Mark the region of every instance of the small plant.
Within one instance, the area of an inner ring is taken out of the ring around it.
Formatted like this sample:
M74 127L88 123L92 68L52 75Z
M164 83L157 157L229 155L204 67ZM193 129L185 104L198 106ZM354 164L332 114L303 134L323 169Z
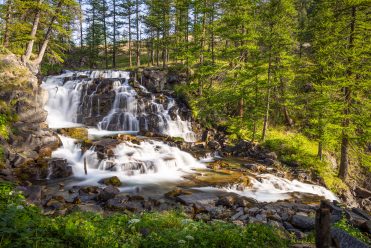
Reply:
M369 245L371 245L371 235L369 235L360 231L360 230L354 227L348 223L347 219L343 216L343 218L335 224L335 227L339 228L345 231L352 236L360 240Z

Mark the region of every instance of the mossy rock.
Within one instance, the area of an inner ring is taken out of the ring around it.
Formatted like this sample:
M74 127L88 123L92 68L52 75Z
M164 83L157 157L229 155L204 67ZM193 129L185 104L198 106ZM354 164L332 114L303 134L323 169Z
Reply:
M166 197L170 198L174 198L180 195L191 195L192 193L192 192L178 188L174 189L166 193L165 194Z
M59 130L60 134L73 138L79 140L84 141L89 140L88 137L88 130L85 128L64 128Z
M138 146L141 142L141 140L137 137L133 135L123 134L119 134L117 137L118 140L132 142L130 143L138 144Z
M121 180L116 176L114 176L112 177L103 179L99 181L99 183L104 184L108 186L111 185L111 186L120 187L122 184Z
M242 187L247 187L250 185L250 181L249 177L241 172L237 171L235 171L222 169L220 170L198 170L196 171L200 173L195 173L186 177L188 179L194 183L195 185L202 186L226 186L238 184L244 186Z

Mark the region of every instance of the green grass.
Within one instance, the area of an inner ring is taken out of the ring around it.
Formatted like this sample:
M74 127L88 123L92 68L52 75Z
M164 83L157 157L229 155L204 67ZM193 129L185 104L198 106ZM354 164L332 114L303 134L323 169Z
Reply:
M341 229L345 231L352 236L360 240L369 245L371 245L371 235L367 235L367 234L362 232L358 229L350 225L345 217L343 217L340 221L335 224L334 226Z
M14 187L10 184L0 183L0 247L122 247L265 247L289 247L290 241L283 233L269 226L254 224L242 227L229 223L217 221L210 223L192 220L180 212L146 213L139 215L116 214L105 217L99 214L75 212L69 215L56 217L48 217L41 214L38 208L32 206L28 206L24 203L23 196L14 191Z
M269 131L266 141L262 144L269 149L276 152L282 162L290 164L294 163L303 169L314 172L324 179L326 186L331 190L338 193L347 187L343 181L337 177L337 171L332 168L330 163L324 159L322 161L317 158L317 143L309 139L303 135L295 132L290 132L279 129L273 129Z

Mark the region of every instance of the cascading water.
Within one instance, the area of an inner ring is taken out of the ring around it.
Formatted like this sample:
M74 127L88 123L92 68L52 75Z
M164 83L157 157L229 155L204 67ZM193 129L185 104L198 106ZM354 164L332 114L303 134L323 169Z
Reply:
M72 167L75 177L84 179L83 184L97 184L100 179L110 176L118 176L124 182L138 183L151 182L176 181L182 180L182 176L188 173L191 173L193 168L203 168L206 166L198 161L188 153L182 151L176 147L172 147L162 142L153 140L148 140L144 141L139 144L135 144L131 142L125 142L117 146L114 150L114 156L111 158L99 160L93 146L93 148L83 152L77 140L64 136L60 136L63 146L52 153L52 157L66 159ZM88 168L88 172L85 176L84 165L84 159Z
M186 141L192 142L196 140L196 136L192 129L190 122L182 119L178 113L177 105L174 99L168 96L151 94L142 86L136 89L129 85L130 73L123 71L87 71L83 72L67 72L61 75L47 77L42 86L49 91L49 98L45 109L49 112L48 123L51 128L71 127L80 125L95 126L101 131L128 132L150 131L159 134L163 134L175 137L181 137ZM147 96L139 97L137 91L142 92Z
M137 133L139 131L148 131L175 137L182 137L186 141L196 141L196 135L192 130L191 123L179 113L179 107L173 98L162 94L151 93L142 85L133 87L129 83L129 73L122 71L85 71L81 72L67 72L59 76L47 77L42 86L49 91L49 98L45 109L49 112L47 122L51 128L61 128L79 126L97 126L88 133L98 135L125 132ZM60 136L63 146L52 153L52 157L66 159L72 167L75 178L79 179L79 183L89 185L98 184L99 180L112 176L118 176L127 185L133 185L184 180L183 176L189 173L194 173L193 168L206 168L204 162L211 162L216 156L207 156L199 162L188 153L159 141L146 139L136 142L124 141L112 148L112 154L106 158L100 159L94 146L84 152L76 140L64 136ZM337 199L331 192L320 186L312 185L280 178L269 174L263 174L254 178L250 176L251 186L242 188L238 185L232 185L228 187L203 187L198 190L213 190L233 193L254 198L259 201L274 201L291 198L293 193L298 192L319 195L331 200ZM84 160L89 170L86 176L84 168Z

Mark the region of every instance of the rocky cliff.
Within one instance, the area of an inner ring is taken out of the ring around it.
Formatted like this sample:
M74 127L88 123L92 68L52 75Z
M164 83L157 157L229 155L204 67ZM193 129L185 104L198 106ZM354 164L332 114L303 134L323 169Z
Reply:
M38 178L42 170L40 160L45 157L48 157L53 149L59 146L60 141L57 135L48 128L45 122L48 113L43 109L44 102L47 97L46 92L39 87L38 79L14 54L2 54L0 57L0 102L1 106L0 113L2 120L2 130L0 137L0 141L3 158L1 164L0 177L2 178L14 180L15 177L24 181Z

